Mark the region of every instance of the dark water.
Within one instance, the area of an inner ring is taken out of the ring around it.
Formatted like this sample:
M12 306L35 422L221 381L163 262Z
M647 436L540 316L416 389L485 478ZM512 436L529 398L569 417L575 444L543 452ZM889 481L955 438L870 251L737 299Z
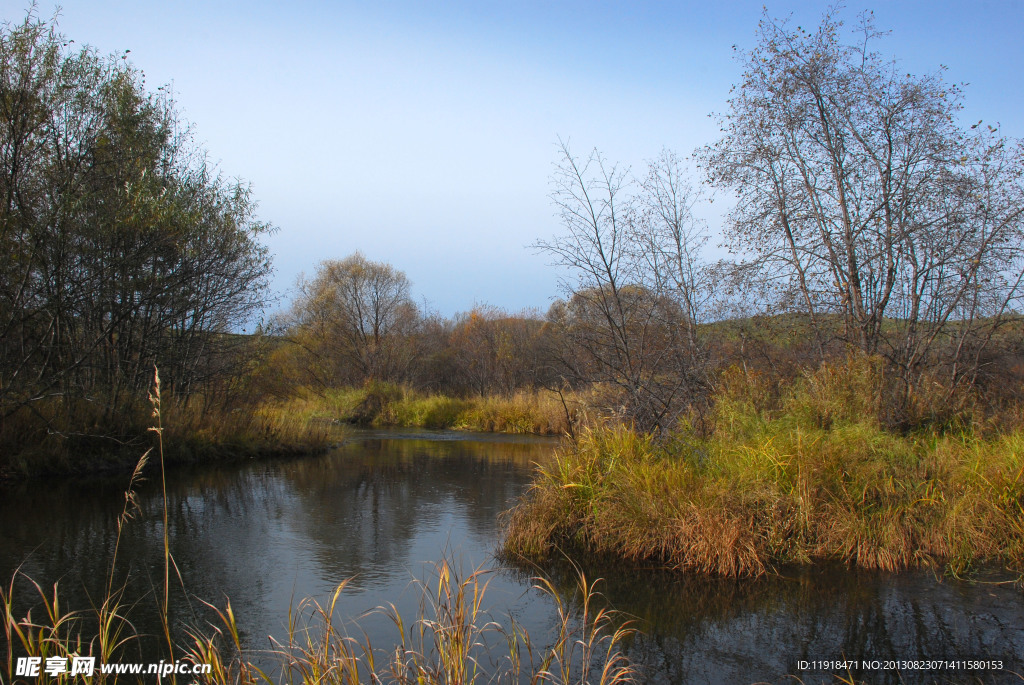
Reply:
M172 617L176 626L201 625L212 617L198 597L219 605L229 596L249 649L267 650L270 635L284 635L289 607L308 596L325 599L342 579L353 578L342 597L339 614L352 619L380 605L392 603L406 616L415 616L421 595L410 581L429 575L431 563L447 556L467 572L480 565L497 566L491 556L499 541L498 517L528 486L534 463L549 458L554 443L545 439L473 436L461 433L364 433L329 454L286 462L239 464L173 472L168 477L169 527L173 555L188 590L172 594ZM661 573L592 566L587 575L606 578L599 587L614 607L631 615L642 632L629 643L630 655L643 667L645 682L675 683L799 682L840 682L832 674L880 683L1024 682L1012 672L1024 673L1024 592L995 573L967 583L920 573L894 575L853 573L840 569L783 573L783 577L754 582L713 581ZM127 476L111 478L33 480L0 491L0 578L10 578L15 566L47 586L59 580L65 600L81 610L102 594L114 548ZM158 475L152 471L139 492L140 512L123 529L117 572L135 603L131 617L144 633L158 634L155 592L163 575L162 517ZM491 574L486 603L495 619L511 614L537 639L548 636L556 618L552 601L531 588L532 569L500 569ZM366 631L376 647L387 646L395 630L382 616L362 618L350 632ZM1001 660L1005 670L932 668L937 660ZM574 574L561 567L546 570L569 596ZM22 581L15 592L23 611L32 603L28 586ZM820 661L856 660L850 669L822 669Z

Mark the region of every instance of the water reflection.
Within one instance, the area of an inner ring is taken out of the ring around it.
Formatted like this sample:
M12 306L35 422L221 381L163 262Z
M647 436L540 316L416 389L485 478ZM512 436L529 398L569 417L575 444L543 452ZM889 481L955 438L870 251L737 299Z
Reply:
M796 682L795 675L804 683L840 682L836 676L872 683L1023 682L1015 673L1024 673L1024 597L1017 586L992 580L965 582L939 578L926 572L894 574L855 572L842 568L784 570L782 576L742 582L687 576L652 570L640 573L595 564L587 569L589 576L602 578L601 591L640 631L629 644L629 655L644 667L644 683L689 683ZM813 668L814 661L855 660L859 663L892 660L952 660L957 659L1001 659L1008 671L881 669L854 666L846 670ZM565 567L547 568L562 592L570 592L575 582L575 570ZM801 671L800 661L813 665Z
M407 588L412 577L420 574L422 562L438 559L445 548L469 568L487 561L496 543L496 517L526 488L534 462L549 457L553 442L545 439L452 440L445 434L431 434L425 439L392 439L373 434L346 443L329 454L281 463L260 463L175 471L168 477L168 521L173 557L189 592L175 591L170 611L178 629L210 619L196 597L219 603L229 595L251 646L268 647L267 634L282 634L292 599L326 595L344 578L355 577L342 611L351 617L390 601L409 613L416 611L417 597ZM65 596L74 608L87 609L101 596L117 536L117 519L123 507L126 476L22 483L9 490L0 505L0 573L8 579L16 566L45 585L59 579ZM158 482L151 480L139 488L139 511L121 535L118 583L126 581L136 606L132 619L148 633L158 634L153 590L163 576L162 500ZM20 601L32 601L27 584L20 585ZM372 635L379 644L388 636Z
M286 462L264 462L176 471L168 476L168 512L172 551L190 594L177 590L172 599L172 618L178 628L210 619L194 596L220 604L229 595L250 647L267 648L269 634L281 635L292 599L326 595L342 579L355 576L340 611L352 618L377 605L394 602L405 614L415 613L419 599L408 583L447 548L469 569L489 561L499 536L496 519L528 486L533 463L549 457L552 441L440 433L427 435L378 432L349 441L329 454ZM1014 586L939 581L927 574L856 574L843 569L786 573L784 577L751 582L714 581L595 565L587 569L589 577L604 576L603 591L615 607L634 616L643 632L629 643L630 654L643 665L647 683L795 682L785 676L798 673L800 660L999 658L1020 672L1024 644L1024 598ZM114 547L127 475L112 478L36 481L9 487L0 498L0 574L7 579L16 566L46 585L59 579L71 605L86 609L102 592ZM160 484L152 479L140 489L141 512L124 529L119 577L137 604L131 616L146 633L158 634L153 589L163 576ZM496 619L510 612L541 642L555 622L551 603L529 589L531 569L502 571L492 579L489 595ZM940 671L850 671L852 676L874 682L963 682L967 675ZM360 622L377 646L386 646L394 633L379 617ZM569 593L575 581L569 570L549 569L561 587ZM827 672L800 672L803 682L836 682ZM983 682L1021 682L1011 674L978 673ZM30 601L27 587L21 586L19 601Z

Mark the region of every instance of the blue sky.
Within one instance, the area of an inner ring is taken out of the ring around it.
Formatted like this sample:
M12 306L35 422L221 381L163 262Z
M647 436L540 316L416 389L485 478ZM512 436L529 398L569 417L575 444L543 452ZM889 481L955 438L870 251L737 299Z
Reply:
M276 263L275 289L285 297L300 272L312 273L318 260L344 257L357 250L406 271L417 297L448 315L482 302L513 309L548 306L557 289L558 273L526 246L560 231L547 193L558 137L569 139L575 152L597 147L612 159L639 169L665 146L684 154L715 139L716 127L709 113L724 111L730 88L741 73L731 47L751 48L762 8L807 27L817 25L824 3L714 2L156 2L100 0L64 2L58 22L64 35L106 53L130 50L130 60L145 72L151 88L171 82L180 110L223 173L250 181L263 218L281 229L269 241ZM939 2L851 5L843 15L852 20L861 8L873 9L878 27L892 31L880 48L920 75L946 64L948 82L967 82L964 121L1000 122L1006 135L1023 137L1024 2ZM27 4L0 0L4 20L21 21ZM714 231L720 222L715 212L729 205L724 196L708 214ZM40 0L38 14L51 17L56 5Z

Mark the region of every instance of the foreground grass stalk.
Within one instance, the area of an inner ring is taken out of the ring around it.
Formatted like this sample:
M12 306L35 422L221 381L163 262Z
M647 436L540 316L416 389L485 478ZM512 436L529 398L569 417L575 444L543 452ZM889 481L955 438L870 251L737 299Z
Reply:
M544 658L543 667L536 675L534 682L589 683L604 685L632 682L637 674L627 658L620 652L620 646L634 631L626 624L616 626L617 618L614 612L604 607L596 608L595 604L599 597L594 584L588 582L584 573L578 570L578 589L580 600L578 628L573 628L576 619L550 581L546 579L538 579L539 587L554 599L559 617L558 637ZM596 677L592 672L595 668L599 669Z
M164 571L162 588L162 597L159 614L166 644L168 658L173 659L175 648L170 625L170 609L169 605L170 583L170 568L173 561L170 551L168 516L168 506L166 482L166 473L163 442L163 427L161 407L161 383L158 368L154 366L153 389L149 395L149 401L152 407L152 417L155 424L148 429L156 435L160 469L162 504L163 555ZM179 573L179 580L184 585Z

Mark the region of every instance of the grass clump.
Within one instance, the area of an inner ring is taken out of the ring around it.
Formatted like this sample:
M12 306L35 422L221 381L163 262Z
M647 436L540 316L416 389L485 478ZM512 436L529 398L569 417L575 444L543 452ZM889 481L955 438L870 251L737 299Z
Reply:
M882 374L872 360L854 360L806 374L767 401L762 379L753 376L745 393L738 371L729 372L720 387L710 435L699 435L684 429L658 443L625 427L594 428L563 449L554 463L539 470L533 489L506 519L505 553L538 561L561 549L726 576L757 576L786 564L834 560L865 569L895 570L938 565L958 574L981 562L997 561L1020 572L1024 566L1024 431L982 438L967 428L898 433L885 429L879 417Z

